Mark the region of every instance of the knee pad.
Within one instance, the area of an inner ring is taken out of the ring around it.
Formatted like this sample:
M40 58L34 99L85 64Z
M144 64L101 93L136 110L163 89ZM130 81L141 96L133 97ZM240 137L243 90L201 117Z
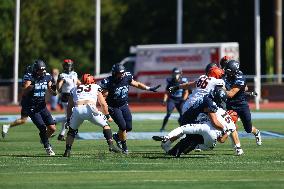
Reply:
M76 135L77 135L78 131L78 129L75 130L70 127L69 128L67 135L69 135L73 137L74 139Z

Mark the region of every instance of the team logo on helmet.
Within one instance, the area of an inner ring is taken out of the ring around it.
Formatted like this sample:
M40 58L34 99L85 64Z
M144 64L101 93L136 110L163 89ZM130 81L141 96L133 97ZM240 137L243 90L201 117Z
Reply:
M239 70L239 62L235 60L230 60L226 65L224 71L225 69L225 73L230 76L233 76L237 74Z
M115 80L121 80L123 76L123 75L125 72L126 71L124 66L121 64L114 64L112 67L112 76L113 76Z
M44 61L39 59L37 60L35 60L33 66L32 65L33 73L34 75L40 77L45 75L46 71L46 65Z

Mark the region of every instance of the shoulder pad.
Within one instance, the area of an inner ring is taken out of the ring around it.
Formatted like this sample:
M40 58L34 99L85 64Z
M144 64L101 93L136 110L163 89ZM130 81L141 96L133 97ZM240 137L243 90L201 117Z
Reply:
M165 80L169 83L171 83L172 79L173 78L168 78Z
M132 72L125 72L124 75L124 77L126 77L130 79L130 77L132 81L133 77L131 73Z

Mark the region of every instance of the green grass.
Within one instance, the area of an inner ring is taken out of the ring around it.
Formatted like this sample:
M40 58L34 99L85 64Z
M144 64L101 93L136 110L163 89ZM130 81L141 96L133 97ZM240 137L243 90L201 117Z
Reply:
M65 148L65 143L57 141L54 137L51 142L57 155L54 157L47 157L42 147L39 143L39 139L38 132L35 126L30 123L25 125L10 129L9 134L5 140L0 139L0 189L13 188L30 188L51 189L58 188L62 189L83 188L120 188L122 189L161 188L165 189L170 188L198 188L202 189L207 188L254 188L261 189L284 188L284 139L264 139L262 147L256 147L254 139L241 139L242 145L245 155L239 157L235 156L230 143L220 144L212 151L194 152L188 155L184 155L178 159L164 155L160 147L158 142L147 140L129 140L128 144L130 152L128 156L108 153L106 142L103 140L79 140L75 141L72 152L72 157L68 158L61 157ZM284 133L284 129L283 120L262 120L253 122L259 129ZM134 121L134 131L158 131L162 121ZM99 127L84 123L80 129L81 132L92 131L100 131ZM170 121L166 129L170 130L176 127L176 121ZM116 126L112 124L113 131L116 131ZM243 130L240 123L240 130Z

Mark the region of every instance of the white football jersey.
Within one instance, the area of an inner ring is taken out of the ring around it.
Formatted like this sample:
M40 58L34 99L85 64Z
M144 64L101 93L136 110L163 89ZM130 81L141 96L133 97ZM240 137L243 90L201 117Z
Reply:
M76 104L78 101L83 100L90 100L94 102L95 104L97 101L98 92L102 89L101 88L99 85L95 84L90 84L86 85L82 84L78 86L71 89L71 94L73 98L74 103Z
M235 124L231 118L231 116L223 109L218 107L218 109L216 113L217 119L225 128L231 131L237 130ZM202 113L198 116L197 120L198 122L202 124L202 123L207 124L210 128L210 130L215 132L218 137L221 136L222 131L219 130L214 127L210 120L210 119L207 114Z
M208 94L213 90L214 90L215 86L225 86L225 83L223 79L217 79L213 77L209 77L205 75L201 75L197 81L196 79L196 87L193 89L192 94L190 94L188 98L184 104L182 110L182 114L197 101L200 101L204 96Z
M70 93L70 90L76 86L78 80L78 76L76 72L72 71L69 74L65 73L61 73L59 76L59 77L61 80L65 80L65 81L62 86L61 91L63 93Z

